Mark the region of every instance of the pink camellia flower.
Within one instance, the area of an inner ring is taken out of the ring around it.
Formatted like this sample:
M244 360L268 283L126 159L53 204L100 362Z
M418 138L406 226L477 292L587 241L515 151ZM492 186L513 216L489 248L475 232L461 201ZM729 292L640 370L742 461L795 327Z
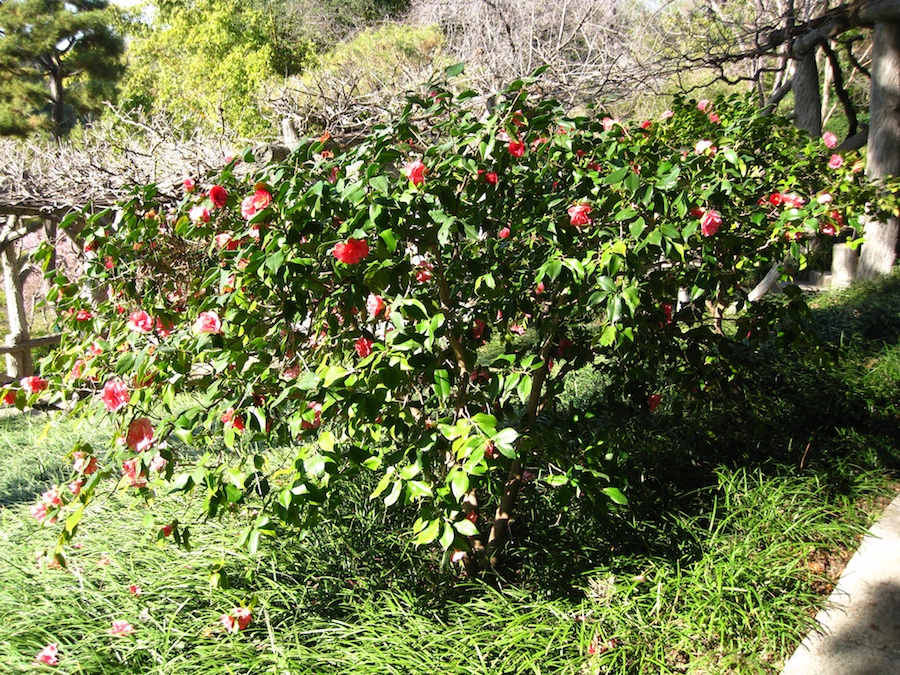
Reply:
M183 179L183 187L186 192L190 193L194 191L196 187L196 183L194 179L190 178Z
M648 396L648 406L651 413L655 411L658 407L661 402L662 398L662 394L652 394Z
M58 665L58 645L55 643L50 643L43 647L39 653L35 656L34 663L39 664L54 666Z
M321 424L321 419L322 403L320 402L314 401L308 403L307 408L314 411L314 417L312 422L305 419L301 421L301 429L317 429Z
M510 326L510 331L515 334L520 336L525 334L525 328L517 324L513 324L515 325Z
M142 586L135 584L131 584L128 588L129 592L136 597L142 596Z
M416 160L409 163L404 166L404 174L416 187L425 181L425 175L428 170L424 163L420 160Z
M145 476L142 470L140 458L135 456L134 458L124 461L122 465L124 475L129 478L131 486L140 488L145 486L147 481Z
M722 224L722 218L720 213L715 210L708 210L700 217L701 234L706 237L710 237L716 234L716 233Z
M215 184L209 191L208 196L210 200L216 208L224 208L227 201L227 192L224 187Z
M433 265L426 261L424 261L419 263L415 276L416 280L420 283L424 283L430 280L432 276Z
M614 119L609 117L604 117L601 122L604 131L610 131L614 127L617 122L618 121Z
M89 310L85 309L82 309L77 312L75 317L77 321L88 321L93 318L93 314Z
M660 119L665 120L670 119L675 116L674 115L674 111L670 110L666 110L660 115Z
M513 140L508 143L507 149L508 151L513 157L520 158L525 154L526 147L524 142L517 140Z
M832 203L833 199L832 195L826 192L819 195L816 198L817 203L822 204L828 204Z
M94 455L89 455L83 451L77 451L73 453L74 462L73 467L75 472L80 473L86 476L96 472L98 467L97 459Z
M14 405L16 400L16 392L11 390L5 392L2 399L3 403L9 405Z
M221 421L226 427L231 426L237 431L242 431L245 429L245 425L242 416L236 412L234 408L229 408L222 416Z
M827 148L831 149L837 147L838 140L835 134L831 132L825 132L822 136L823 142Z
M30 513L42 526L47 520L47 515L48 505L44 502L37 502L30 507Z
M708 116L710 122L716 124L720 122L720 120L719 116L715 113L710 113Z
M828 163L828 167L832 169L838 169L843 166L844 160L842 156L838 154L833 154L830 159Z
M28 394L30 395L44 391L48 388L48 381L38 376L31 376L20 379L20 387Z
M357 353L360 358L364 358L368 356L372 353L373 340L363 336L357 339L354 346Z
M124 382L117 380L110 380L104 386L100 396L108 412L115 412L124 407L127 403L129 398L128 389Z
M238 240L233 239L231 232L225 232L223 233L219 233L215 235L214 240L216 245L219 249L234 250L241 244Z
M834 224L829 222L830 223L823 223L820 227L820 232L828 236L837 236L837 229Z
M358 263L369 255L369 247L366 240L352 238L345 242L337 243L332 250L332 255L340 262L351 265Z
M837 211L832 211L829 216L841 227L845 227L845 222L843 217L841 213Z
M707 112L709 109L711 104L710 100L703 99L697 102L697 109L703 112Z
M462 561L466 557L466 552L461 550L454 550L450 557L450 562L454 563Z
M700 155L711 149L713 145L711 141L703 139L696 142L694 150L696 154Z
M570 224L577 227L580 226L593 224L588 215L591 211L591 207L587 202L570 206L567 212L570 218Z
M84 479L77 479L67 485L67 488L72 495L76 497L80 495L84 483Z
M268 206L272 200L271 194L263 188L259 188L251 195L245 197L241 204L241 209L242 215L246 220L250 220L254 215Z
M189 214L190 220L196 224L202 222L209 222L210 218L210 214L208 208L201 205L197 205L190 209Z
M107 631L114 636L125 636L134 635L135 631L134 627L129 622L122 620L117 620L112 622L112 627Z
M157 454L152 459L149 466L150 470L158 473L162 473L165 469L169 461Z
M536 286L534 291L535 295L540 295L544 292L545 288L545 286L543 282L539 282Z
M222 330L221 320L216 312L211 310L200 313L193 325L193 331L197 333L221 334Z
M511 235L511 231L509 227L503 227L498 233L498 238L502 239L506 239Z
M144 310L136 310L129 315L127 326L130 330L142 333L148 333L152 331L155 323L149 313Z
M366 301L366 306L370 319L376 317L384 308L385 304L382 297L378 295L370 293Z
M57 507L61 506L62 502L59 492L58 488L55 487L42 493L42 499L50 505Z
M141 417L132 421L129 426L126 438L126 443L129 448L136 452L142 452L151 446L153 442L154 433L154 429L149 419L145 417Z
M803 206L807 201L802 197L793 193L782 193L781 196L783 203L791 207L795 208L799 208Z
M295 379L300 375L301 371L301 367L299 364L295 364L295 365L285 368L282 374L283 377L288 380Z

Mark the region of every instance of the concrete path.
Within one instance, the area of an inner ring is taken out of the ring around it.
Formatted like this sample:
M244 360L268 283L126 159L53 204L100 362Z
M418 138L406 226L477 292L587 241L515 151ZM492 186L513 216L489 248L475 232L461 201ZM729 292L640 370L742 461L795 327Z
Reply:
M822 629L810 633L786 664L782 675L900 675L900 495L888 507L864 538L860 547L848 563L828 601L828 606L816 618Z

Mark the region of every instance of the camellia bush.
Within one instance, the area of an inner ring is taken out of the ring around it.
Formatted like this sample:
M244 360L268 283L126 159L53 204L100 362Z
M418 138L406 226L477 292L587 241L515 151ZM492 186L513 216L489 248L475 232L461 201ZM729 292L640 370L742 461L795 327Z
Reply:
M75 446L71 482L48 491L32 509L36 519L60 527L59 559L90 504L113 476L119 487L149 501L177 492L195 493L207 518L230 512L246 519L243 543L255 551L262 536L315 525L338 483L372 472L375 499L417 509L409 535L417 545L435 544L473 571L489 567L504 544L520 487L530 479L625 504L626 498L608 472L601 443L575 425L544 424L571 374L588 365L603 375L609 410L650 416L675 386L716 397L743 355L768 342L789 346L801 340L805 308L799 292L774 303L747 303L748 293L772 266L790 261L801 268L809 241L852 232L865 204L892 209L890 193L865 182L857 157L833 153L834 138L810 139L777 116L764 116L744 99L678 100L660 118L632 125L600 115L570 116L554 101L534 100L535 80L513 82L488 114L474 108L475 95L436 80L389 125L375 128L362 144L340 149L326 137L301 145L285 162L247 173L248 161L233 160L218 175L189 177L177 208L160 205L153 186L89 222L83 232L88 271L82 280L56 276L50 297L65 323L61 348L43 364L42 374L6 391L6 401L22 408L40 401L111 418L120 432L111 447ZM158 536L187 543L190 522L156 522Z

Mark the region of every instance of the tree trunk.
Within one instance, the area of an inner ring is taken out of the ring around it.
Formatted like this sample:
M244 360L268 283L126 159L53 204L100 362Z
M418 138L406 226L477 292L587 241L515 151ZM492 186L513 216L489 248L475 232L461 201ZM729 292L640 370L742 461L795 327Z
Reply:
M835 288L848 287L856 279L858 266L858 256L857 251L842 243L833 245L831 270L832 270L831 286Z
M870 100L870 121L867 163L867 175L871 179L900 174L900 22L878 22L873 32L873 45ZM895 263L900 219L893 217L884 222L866 221L864 228L865 242L862 247L858 270L860 279L889 273Z
M54 66L48 73L50 96L52 109L51 113L54 138L59 139L64 135L65 109L63 75L61 64L54 58Z
M822 110L815 48L811 50L795 61L795 72L793 80L793 89L795 100L795 125L799 128L805 130L814 138L820 136L822 132Z

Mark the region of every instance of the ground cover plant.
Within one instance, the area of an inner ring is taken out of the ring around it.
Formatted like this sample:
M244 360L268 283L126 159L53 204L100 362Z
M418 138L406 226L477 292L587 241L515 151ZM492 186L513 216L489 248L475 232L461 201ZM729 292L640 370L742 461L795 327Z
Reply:
M0 658L15 672L106 673L662 673L775 673L803 635L860 534L896 488L897 407L900 275L885 281L813 300L813 328L840 352L827 370L766 353L728 396L711 402L675 392L643 419L608 427L625 450L618 472L629 497L628 507L583 498L561 501L559 490L529 482L512 532L510 573L484 581L467 581L431 547L412 547L400 525L404 516L368 497L372 484L341 484L341 497L351 508L327 511L322 525L300 539L263 540L255 557L237 546L244 520L234 515L196 528L191 552L147 535L148 508L108 478L63 568L41 555L56 537L29 514L35 496L60 480L41 466L83 434L105 432L70 427L67 420L29 415L0 419L0 466L13 465L28 494L4 480L0 518L0 610L6 619L0 629ZM587 371L563 404L581 408L603 391ZM245 606L253 618L243 631L231 633L221 620ZM177 515L186 523L203 514L170 502L162 518ZM46 644L58 644L57 665L32 665ZM111 635L114 620L133 626L132 635Z

